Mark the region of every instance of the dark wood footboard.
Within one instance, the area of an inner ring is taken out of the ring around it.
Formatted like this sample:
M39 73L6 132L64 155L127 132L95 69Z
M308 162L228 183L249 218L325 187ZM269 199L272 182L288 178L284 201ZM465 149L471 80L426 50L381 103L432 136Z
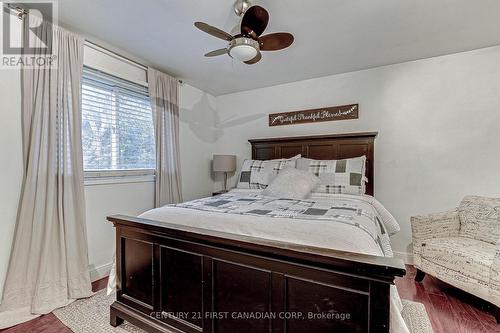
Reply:
M389 332L390 285L394 283L394 278L405 274L403 262L399 260L317 248L193 228L127 216L114 216L107 218L116 226L117 299L111 306L110 323L115 326L126 320L150 332L256 333L261 332L313 333L328 332Z

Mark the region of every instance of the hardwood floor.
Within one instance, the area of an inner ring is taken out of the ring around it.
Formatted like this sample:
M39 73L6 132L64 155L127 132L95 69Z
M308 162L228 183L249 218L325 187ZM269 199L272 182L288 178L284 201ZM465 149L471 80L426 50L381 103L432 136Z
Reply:
M435 333L471 333L482 332L489 333L500 332L500 325L497 325L494 317L486 311L487 303L473 296L455 288L428 275L427 274L421 284L414 281L416 270L411 266L407 266L407 276L397 279L396 283L398 291L402 299L410 300L424 304L432 324Z
M415 283L414 278L416 271L412 266L407 266L407 276L397 279L396 284L401 298L424 303L435 333L473 333L480 332L489 333L500 332L500 325L496 325L495 318L485 310L485 303L470 295L427 275L422 283ZM55 315L49 314L5 330L0 330L1 333L71 333L71 331L60 322ZM106 287L107 279L105 278L93 283L93 290L97 291Z
M0 331L2 333L72 333L72 331L63 324L54 314L50 313L51 314L44 315L32 320L16 326L6 329ZM92 290L95 292L105 288L107 284L107 277L96 281L92 283Z

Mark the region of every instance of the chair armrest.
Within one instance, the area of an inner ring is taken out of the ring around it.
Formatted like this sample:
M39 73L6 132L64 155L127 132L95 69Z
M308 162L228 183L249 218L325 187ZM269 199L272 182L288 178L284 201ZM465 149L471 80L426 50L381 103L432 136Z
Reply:
M411 222L413 238L414 239L422 240L434 238L459 236L458 235L460 227L460 222L457 209L453 209L445 212L431 214L411 217Z
M411 217L410 221L411 221L413 244L414 262L415 266L420 268L421 260L422 246L425 246L425 241L433 238L458 236L460 226L460 222L457 209L453 209L445 212L431 214Z

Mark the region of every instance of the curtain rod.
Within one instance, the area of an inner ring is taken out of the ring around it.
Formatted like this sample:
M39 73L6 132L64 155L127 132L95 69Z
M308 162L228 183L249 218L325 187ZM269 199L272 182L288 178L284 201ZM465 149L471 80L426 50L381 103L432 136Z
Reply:
M7 3L9 4L6 4L7 8L8 8L17 12L17 17L21 20L23 20L25 16L29 13L29 10L26 9L19 6L17 6L11 3Z
M98 51L103 51L107 54L115 58L116 59L124 61L130 64L143 70L147 71L148 66L124 56L117 53L107 48L97 44L85 38L85 44L90 47ZM18 18L22 20L29 12L29 10L12 4L13 3L8 3L7 6L8 8L17 12L18 14ZM178 82L181 84L185 83L182 80L178 79Z
M85 39L85 44L90 47L98 51L103 51L107 54L119 60L120 60L124 61L141 69L146 70L147 70L147 66L115 52L107 48L90 41L87 39Z
M111 50L107 48L86 39L85 42L86 45L98 51L100 51L105 53L119 60L124 61L134 66L144 70L147 72L148 66L117 53L117 52ZM178 79L179 84L183 84L184 83L182 80Z

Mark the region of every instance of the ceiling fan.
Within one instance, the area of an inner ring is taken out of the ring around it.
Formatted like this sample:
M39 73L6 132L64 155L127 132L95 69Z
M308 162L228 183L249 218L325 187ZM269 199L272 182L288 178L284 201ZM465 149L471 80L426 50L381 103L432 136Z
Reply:
M249 0L237 0L234 9L236 14L240 16L243 15L240 27L240 32L234 36L224 31L203 22L195 22L194 25L199 29L211 35L224 40L228 42L228 46L223 48L206 53L204 57L212 57L227 54L233 58L248 64L255 64L262 58L261 51L271 51L280 50L290 46L293 42L294 38L292 34L284 32L272 33L261 36L268 24L269 18L268 12L263 8L257 5L251 6Z

